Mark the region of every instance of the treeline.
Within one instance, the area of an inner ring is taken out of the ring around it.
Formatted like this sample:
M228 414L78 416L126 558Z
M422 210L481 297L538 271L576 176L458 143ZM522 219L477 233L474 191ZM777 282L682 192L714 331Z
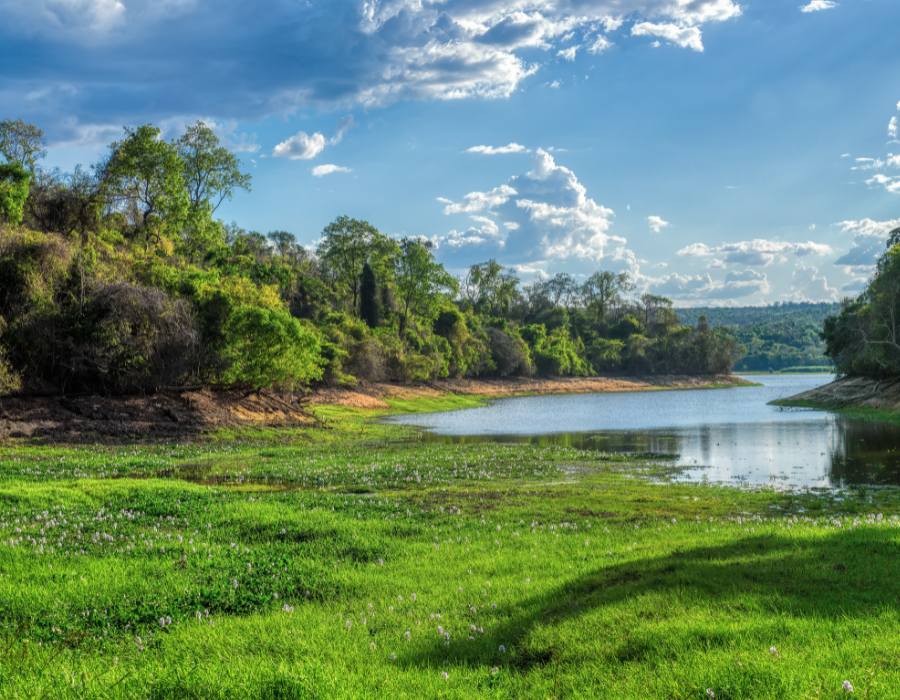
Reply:
M886 251L877 262L874 276L862 294L855 299L843 301L838 314L826 320L823 333L828 353L840 374L844 375L880 378L900 376L900 227L889 234Z
M636 298L627 276L600 271L580 282L565 273L523 287L517 277L493 260L473 266L460 281L436 262L429 241L419 238L392 239L367 222L341 216L323 230L317 249L309 251L285 230L262 234L217 221L215 210L238 189L250 189L250 177L207 125L197 123L171 143L152 125L127 130L100 164L68 174L40 169L43 136L38 128L15 120L0 123L0 304L0 391L130 393L194 384L295 389L317 383L352 384L360 380L414 382L446 377L589 375L595 373L728 373L738 352L733 336L701 319L689 327L680 324L669 299L647 294Z
M786 302L763 306L678 309L680 321L687 324L695 324L700 316L705 316L712 327L724 327L732 333L743 348L744 353L734 366L735 371L776 371L794 368L829 367L832 361L826 354L822 330L826 318L838 312L840 305L835 303L817 303Z

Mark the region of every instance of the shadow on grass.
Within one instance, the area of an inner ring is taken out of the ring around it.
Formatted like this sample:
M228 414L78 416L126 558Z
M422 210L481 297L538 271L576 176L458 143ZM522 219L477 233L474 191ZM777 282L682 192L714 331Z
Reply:
M726 612L807 618L825 621L853 617L864 617L900 609L900 533L891 529L861 528L839 532L818 540L801 540L780 536L748 537L727 545L678 550L669 555L600 568L541 595L530 597L508 610L508 617L475 640L455 639L448 644L439 639L424 652L406 657L402 662L413 666L445 667L448 663L469 666L507 664L524 670L553 662L554 649L535 650L526 642L535 628L558 626L593 611L643 596L674 595L684 604L691 605L698 601ZM631 660L627 643L615 653L621 662ZM634 629L617 631L612 627L601 632L627 638ZM506 656L497 651L502 644L508 649Z

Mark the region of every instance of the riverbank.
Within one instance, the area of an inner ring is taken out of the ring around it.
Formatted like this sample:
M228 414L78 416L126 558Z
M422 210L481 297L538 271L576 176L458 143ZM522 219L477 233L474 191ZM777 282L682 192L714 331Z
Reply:
M448 397L468 397L467 405L473 405L475 399L488 399L514 395L640 391L719 388L749 384L736 375L719 375L706 377L662 375L646 377L460 379L439 381L421 385L366 384L351 388L320 388L309 394L278 394L271 392L216 391L209 389L161 392L151 395L115 397L93 396L56 397L8 397L0 399L0 439L30 438L56 442L81 442L93 440L133 440L138 441L184 439L230 428L314 426L318 424L314 407L330 406L403 411L410 402L416 402L415 410L423 410L429 400L444 408Z
M861 377L844 377L822 386L772 403L780 406L814 408L835 411L865 418L896 421L900 421L900 378L879 380Z
M386 409L406 401L437 398L450 394L483 398L497 398L528 395L624 392L684 389L709 389L751 385L752 383L735 375L694 376L682 375L658 375L652 376L531 378L519 377L499 379L463 379L441 380L422 385L370 384L352 388L327 388L316 391L311 397L311 403L318 405L333 405L372 409Z
M364 697L531 698L561 697L778 699L786 697L841 697L847 680L861 697L890 698L900 682L900 620L895 602L900 596L900 505L896 490L879 488L812 494L667 482L665 465L651 459L545 445L427 443L412 429L371 420L384 411L322 404L310 408L328 427L225 430L207 442L49 447L25 444L0 449L0 607L4 612L0 633L0 698ZM407 411L458 400L447 394L441 399L407 399Z

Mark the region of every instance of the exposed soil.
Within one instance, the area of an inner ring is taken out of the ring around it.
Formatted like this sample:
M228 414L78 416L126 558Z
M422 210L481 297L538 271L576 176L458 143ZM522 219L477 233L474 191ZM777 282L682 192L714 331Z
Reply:
M818 406L824 408L868 408L891 411L900 411L900 378L878 380L859 377L846 377L778 402L785 405L795 405Z
M218 392L203 389L194 391L164 392L148 396L106 397L98 396L68 397L0 397L0 438L35 438L66 442L82 442L88 440L126 439L130 441L160 440L183 437L221 427L252 425L281 426L312 425L315 421L304 409L303 404L294 398L261 393Z
M0 397L0 440L11 438L32 438L56 442L113 441L154 441L189 437L223 427L252 426L304 426L318 424L307 408L311 405L335 405L373 409L387 409L389 399L408 399L437 397L450 393L496 397L526 394L636 391L666 388L700 388L712 385L740 384L744 381L732 376L702 377L661 376L649 378L604 377L547 379L449 380L420 385L368 384L353 388L322 388L307 396L279 395L267 392L225 392L206 389L165 392L147 396L108 397L98 396L64 397Z
M739 385L747 382L733 375L724 375L709 377L663 375L650 377L531 378L481 379L461 379L437 381L422 385L404 385L381 383L370 384L354 388L333 388L318 390L311 398L311 403L376 409L389 407L387 399L408 399L437 397L450 393L491 397L499 397L529 394L591 393L638 391L679 388L701 388L713 385Z

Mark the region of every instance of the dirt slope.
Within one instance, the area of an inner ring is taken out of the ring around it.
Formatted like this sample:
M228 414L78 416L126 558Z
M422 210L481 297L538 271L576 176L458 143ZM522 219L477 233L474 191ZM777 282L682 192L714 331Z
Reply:
M787 405L813 405L828 408L848 408L857 407L896 411L900 410L900 378L879 380L857 377L847 377L778 402Z

